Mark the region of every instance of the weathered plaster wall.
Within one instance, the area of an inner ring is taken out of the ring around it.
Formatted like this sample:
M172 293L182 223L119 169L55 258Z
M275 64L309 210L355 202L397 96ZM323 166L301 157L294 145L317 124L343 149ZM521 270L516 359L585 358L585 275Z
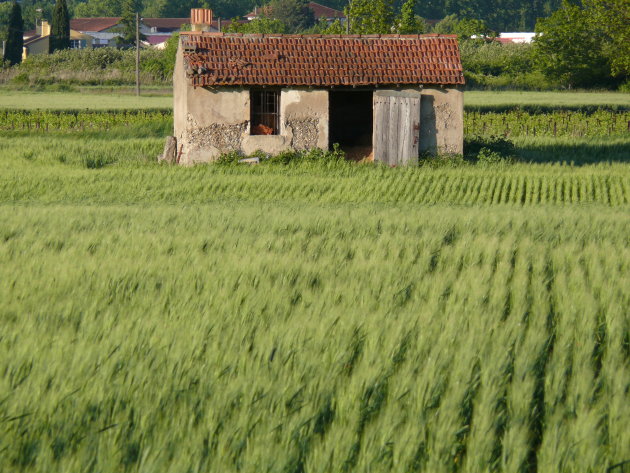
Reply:
M176 58L175 68L173 77L174 113L174 135L179 143L185 132L187 125L187 92L188 86L184 70L183 57L181 53L181 45L180 43Z
M329 140L329 96L327 90L299 90L295 89L284 91L281 104L283 115L283 122L286 132L292 134L292 145L294 149L328 148Z
M190 164L213 161L223 153L234 151L240 151L243 138L248 133L249 119L249 94L247 90L233 88L209 90L211 89L189 87L187 91L187 129L183 140L184 146L184 162Z
M191 164L215 160L220 154L231 151L237 151L247 155L259 150L272 154L292 149L301 150L318 147L326 149L328 145L328 92L320 90L296 89L282 89L280 98L281 124L280 134L271 136L250 136L250 94L248 89L232 88L206 89L189 87L186 82L182 64L176 64L176 75L179 80L174 80L175 96L175 135L182 150L182 163Z
M239 125L249 120L250 106L250 100L249 91L245 89L235 88L210 89L189 87L188 92L188 112L194 119L199 127L207 127L218 124L227 125Z
M280 134L272 136L254 136L248 135L244 137L242 145L242 152L249 155L258 149L270 154L276 154L290 149L305 150L318 147L324 149L328 148L328 92L324 90L296 89L282 89L280 100L281 126Z
M432 154L463 154L463 142L464 138L463 121L464 106L463 99L463 92L455 88L422 88L421 113L420 152Z

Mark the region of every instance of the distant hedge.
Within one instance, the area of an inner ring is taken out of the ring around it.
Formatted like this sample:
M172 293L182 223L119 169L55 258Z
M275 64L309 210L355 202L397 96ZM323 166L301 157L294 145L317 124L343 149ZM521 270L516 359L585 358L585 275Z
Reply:
M130 85L135 83L135 50L131 49L126 50L107 47L105 48L58 51L52 54L32 55L20 65L11 67L5 66L0 69L0 83L9 83L19 85L44 85L60 83L82 85ZM141 50L141 79L144 84L153 85L171 84L177 45L177 36L168 41L170 42L165 50L145 49Z

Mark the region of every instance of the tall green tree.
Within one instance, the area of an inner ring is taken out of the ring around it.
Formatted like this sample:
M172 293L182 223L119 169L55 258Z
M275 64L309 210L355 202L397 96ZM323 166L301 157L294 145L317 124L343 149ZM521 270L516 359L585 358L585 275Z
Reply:
M224 32L233 33L262 34L284 34L289 32L286 24L280 20L262 17L249 22L244 23L240 23L234 20L223 29Z
M548 18L539 20L536 27L537 36L535 40L534 57L538 68L549 77L560 82L570 88L605 83L610 77L611 72L609 60L605 56L602 49L605 41L605 37L589 16L589 11L578 5L571 4L568 0L564 0L563 6Z
M349 19L351 33L356 34L387 34L392 32L395 17L394 0L351 0L345 11L346 15Z
M23 46L23 23L21 7L18 3L14 1L11 9L7 31L7 38L3 60L7 62L11 65L19 64L22 60Z
M70 49L70 21L66 0L56 0L55 8L53 14L51 29L51 34L49 40L49 52L51 53L57 50Z
M415 12L417 4L417 0L406 0L402 6L400 16L398 22L397 29L400 34L414 34L423 33L425 29L423 20L417 16Z
M142 8L142 4L141 0L123 0L122 7L122 17L120 23L120 31L121 35L117 40L118 46L128 47L134 45L136 40L136 14L141 12Z
M289 32L299 32L311 27L315 24L315 19L312 11L308 6L306 0L272 0L269 5L270 16L274 19L279 20L286 24Z
M609 58L612 72L615 76L626 76L630 75L630 1L626 0L583 0L585 9L587 10L595 29L601 31L604 38L602 42L602 51L605 56Z

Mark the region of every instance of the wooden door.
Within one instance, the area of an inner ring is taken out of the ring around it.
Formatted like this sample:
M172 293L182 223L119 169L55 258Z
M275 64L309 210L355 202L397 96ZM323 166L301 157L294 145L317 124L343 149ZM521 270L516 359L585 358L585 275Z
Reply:
M375 92L373 97L374 113L373 141L374 155L374 161L396 166L413 164L417 164L419 153L420 127L420 109L421 95L419 91L396 91L384 90Z

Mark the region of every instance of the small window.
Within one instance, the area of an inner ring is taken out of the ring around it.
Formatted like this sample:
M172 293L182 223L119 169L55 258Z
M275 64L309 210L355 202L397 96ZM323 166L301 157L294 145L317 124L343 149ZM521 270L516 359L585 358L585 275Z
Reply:
M87 46L87 41L85 40L70 40L70 48L73 49L85 49Z
M280 127L280 91L268 90L253 90L250 92L251 114L251 135L279 135Z

